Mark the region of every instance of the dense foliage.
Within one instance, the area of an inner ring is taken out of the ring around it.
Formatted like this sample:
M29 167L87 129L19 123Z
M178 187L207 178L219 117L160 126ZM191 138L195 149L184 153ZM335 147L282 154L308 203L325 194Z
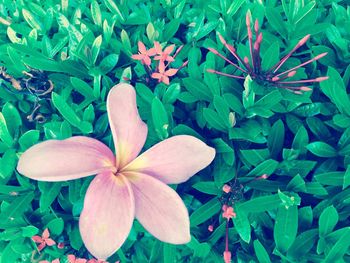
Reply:
M19 175L15 168L20 154L41 140L70 138L73 134L94 137L113 148L106 112L106 94L111 87L120 81L131 82L136 88L140 115L150 128L145 149L173 135L186 134L195 136L216 148L217 154L212 164L185 183L174 186L185 202L190 214L192 241L186 245L176 246L163 243L152 237L136 220L126 243L109 261L135 262L221 262L225 246L226 219L222 215L222 204L232 205L236 214L228 224L229 249L234 262L350 262L349 216L350 212L350 102L348 91L350 75L350 10L346 1L274 0L201 1L197 0L115 1L111 0L67 1L0 0L0 262L6 263L61 259L64 263L68 254L84 258L91 258L82 243L77 223L90 178L58 183L37 182ZM263 38L260 48L262 69L266 70L288 53L305 35L310 34L310 39L285 62L282 68L286 70L325 52L326 56L299 69L293 79L312 79L322 76L329 76L328 80L313 85L311 90L298 94L250 78L236 79L208 72L210 68L229 74L240 74L234 67L207 49L213 48L231 59L231 55L219 39L219 33L244 57L249 55L246 24L246 14L249 9L253 20L258 19ZM130 57L138 52L139 40L149 49L158 41L164 48L173 44L178 48L183 45L171 67L181 70L170 76L170 84L159 82L145 66ZM47 246L39 253L32 237L43 233L46 228L57 245ZM232 189L227 193L222 190L225 183Z

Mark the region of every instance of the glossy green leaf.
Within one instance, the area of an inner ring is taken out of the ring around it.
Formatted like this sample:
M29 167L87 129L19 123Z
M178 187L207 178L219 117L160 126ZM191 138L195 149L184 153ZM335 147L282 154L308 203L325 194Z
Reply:
M319 218L319 233L320 237L324 237L328 234L332 232L337 223L339 219L339 216L337 211L334 206L329 206L322 212Z
M154 126L159 138L162 140L166 139L169 135L168 130L169 126L169 122L167 113L164 106L160 100L156 97L155 97L152 102L152 117Z
M274 231L274 237L277 249L281 252L286 252L291 246L296 238L298 226L298 206L291 206L287 208L284 206L280 206L277 213L275 222Z
M307 145L306 148L311 152L317 156L326 158L335 157L337 156L337 151L333 147L328 144L324 142L318 141L319 142L314 142Z

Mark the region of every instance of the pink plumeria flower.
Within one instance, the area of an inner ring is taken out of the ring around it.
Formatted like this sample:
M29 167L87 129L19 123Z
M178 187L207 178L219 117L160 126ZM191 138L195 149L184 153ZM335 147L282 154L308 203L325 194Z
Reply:
M75 255L71 254L72 255L67 255L68 262L71 263L86 263L87 261L87 259L80 258L76 258Z
M173 51L175 47L175 45L174 44L167 47L163 51L161 46L160 43L155 41L154 44L154 48L157 55L157 56L154 57L154 60L159 60L165 62L163 61L172 62L174 61L174 57L170 56L170 55Z
M53 239L49 238L50 236L49 230L47 228L43 231L42 236L40 236L36 235L32 237L32 239L34 242L40 244L37 247L37 248L39 252L45 248L47 246L52 246L56 244L56 243Z
M151 77L155 79L158 79L158 82L162 82L166 84L167 85L169 85L170 82L169 77L173 76L177 73L178 69L174 69L174 68L166 70L164 69L166 69L165 65L163 61L160 61L159 63L158 72L156 72L152 73Z
M141 62L142 63L148 66L152 65L151 64L151 60L150 56L154 56L156 53L156 52L155 48L150 48L152 49L147 50L144 44L140 41L138 43L138 52L140 53L132 55L131 57L136 60L140 60Z
M137 109L135 89L131 85L123 83L111 88L107 100L107 110L112 134L116 151L116 157L108 147L95 139L78 135L65 140L49 140L33 146L23 153L19 160L17 168L20 173L30 178L42 181L62 181L71 180L97 174L87 190L81 215L79 221L80 232L84 243L89 252L97 258L103 260L110 256L120 248L126 239L131 229L135 217L144 227L150 233L161 241L174 244L183 244L190 241L190 229L188 212L181 198L168 184L178 184L184 182L199 171L209 165L215 156L215 150L193 136L184 135L174 136L157 144L138 156L146 140L148 129L146 124L141 119Z

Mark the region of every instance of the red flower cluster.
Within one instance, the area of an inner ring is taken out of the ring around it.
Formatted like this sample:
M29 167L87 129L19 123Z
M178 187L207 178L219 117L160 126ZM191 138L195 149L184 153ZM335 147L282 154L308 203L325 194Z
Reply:
M159 42L155 41L153 47L147 50L144 44L140 40L138 43L138 54L131 55L134 60L139 60L144 66L146 70L149 74L151 78L158 80L158 82L162 82L169 86L170 79L168 78L173 76L182 68L186 66L188 62L186 61L181 67L177 69L173 68L168 68L170 64L174 61L176 57L183 47L184 46L180 46L172 57L171 52L172 54L175 48L175 45L171 45L167 47L163 50ZM152 60L157 63L153 71L152 64Z
M253 33L251 27L251 16L249 10L246 15L246 22L250 53L250 59L247 57L242 58L237 54L236 50L232 45L228 44L224 38L219 33L219 38L221 42L235 58L238 63L235 63L221 54L216 50L212 48L208 48L208 50L223 59L230 64L243 73L246 76L234 75L210 69L207 70L208 72L233 78L240 79L244 79L248 74L252 79L262 83L266 83L276 87L285 89L297 94L301 94L302 92L311 90L311 88L306 86L309 83L325 81L329 77L320 77L312 79L298 80L293 80L285 81L285 79L291 78L296 74L298 69L317 60L318 60L327 55L327 52L320 54L315 57L304 62L292 68L279 73L277 72L293 53L307 42L311 35L307 35L299 41L295 47L277 63L268 70L264 71L261 66L260 53L260 47L262 42L263 36L261 32L259 32L259 25L258 20L255 20L254 28L255 34L255 41L253 41Z

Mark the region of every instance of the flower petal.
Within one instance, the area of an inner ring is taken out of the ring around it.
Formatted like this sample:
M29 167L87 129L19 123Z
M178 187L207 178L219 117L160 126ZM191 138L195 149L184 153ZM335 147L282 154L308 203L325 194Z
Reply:
M187 209L179 195L170 187L158 180L145 174L133 172L126 172L125 175L131 184L135 199L135 213L138 220L145 228L150 233L161 241L176 244L183 244L190 241L190 228L189 217Z
M169 54L171 54L173 51L175 47L175 44L173 44L165 48L164 53Z
M42 142L33 146L23 153L18 162L17 170L22 174L33 179L43 181L63 181L88 176L112 169L115 165L115 159L113 154L107 146L95 139L81 136L77 136L64 140L50 140Z
M50 234L49 230L48 229L47 227L46 230L45 228L42 234L42 238L45 239L49 238Z
M159 42L155 41L154 42L154 48L156 52L156 54L162 54L162 48Z
M55 245L56 243L53 239L49 238L45 240L46 245L51 246Z
M156 49L155 48L151 48L147 51L147 55L149 56L153 56L156 55Z
M163 75L161 79L161 81L167 85L169 85L170 82L169 78L165 75Z
M166 77L167 76L173 76L177 73L178 69L173 68L168 70L165 72Z
M91 183L88 189L85 197L83 210L80 217L79 223L80 231L84 244L91 254L97 258L105 260L120 248L126 239L131 229L134 217L135 208L134 198L131 187L123 175L114 175L111 171L97 175Z
M129 171L139 171L150 175L158 179L167 184L177 184L185 181L211 163L215 156L215 149L208 146L200 140L192 136L186 135L178 135L165 140L155 145L143 153L126 167L123 169Z
M162 78L162 74L158 73L152 73L151 77L155 79L161 79Z
M145 55L142 61L143 61L144 64L148 66L151 65L151 61L150 57L149 57Z
M132 59L137 60L141 60L145 57L144 56L143 54L135 54L131 56Z
M121 83L113 87L110 91L107 100L107 108L109 120L114 140L117 156L117 163L118 167L123 167L137 156L141 150L145 142L147 135L147 126L141 119L137 109L135 89L130 85L125 83Z
M147 50L144 44L142 43L144 42L138 41L138 49L141 54L146 54Z
M165 71L165 65L163 61L161 59L158 66L158 69L159 73L164 73Z

